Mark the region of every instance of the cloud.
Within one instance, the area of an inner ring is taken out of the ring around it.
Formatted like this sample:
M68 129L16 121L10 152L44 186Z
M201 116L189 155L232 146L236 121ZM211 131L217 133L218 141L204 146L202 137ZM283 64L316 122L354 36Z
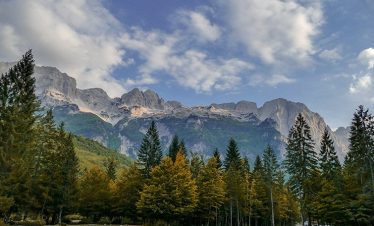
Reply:
M275 74L270 77L267 78L267 77L260 75L255 75L250 78L250 85L252 86L265 85L273 87L276 87L277 85L284 84L288 84L293 83L297 80L288 77L284 75L279 74Z
M99 87L105 89L112 96L119 96L124 90L123 86L110 74L114 68L127 63L123 59L125 52L119 40L122 32L121 25L102 4L100 0L81 0L47 1L38 0L30 1L15 0L13 1L0 1L0 61L16 61L29 47L33 49L37 64L55 66L77 79L79 88Z
M369 69L373 69L374 67L374 48L368 48L362 51L361 51L358 57L358 59L362 64L367 65L368 70Z
M323 19L323 13L320 5L318 1L303 5L296 0L289 0L285 1L279 0L237 0L227 1L221 0L221 5L226 14L226 21L231 30L232 34L236 41L243 45L246 49L248 54L259 58L264 62L270 64L278 63L290 60L304 63L308 62L310 55L314 54L315 50L313 43L313 39L319 33L319 29Z
M177 19L182 26L186 27L187 31L193 35L198 41L203 42L215 41L216 40L220 37L221 33L221 31L219 27L211 22L203 13L194 11L184 10L180 10L177 14Z
M193 89L197 92L210 92L214 90L225 90L232 89L242 81L242 72L254 68L251 64L236 58L226 59L214 59L210 57L204 52L200 50L191 48L185 49L180 42L181 38L175 34L167 34L159 32L146 32L135 27L131 35L124 35L122 39L125 46L139 54L144 63L139 66L140 77L137 79L141 81L144 78L152 78L157 72L163 72L171 76L182 86Z
M318 56L322 59L334 62L343 58L342 57L340 54L338 49L334 48L335 49L328 50L324 50L321 52L320 52Z
M368 74L364 74L366 75L358 76L355 75L354 74L352 83L350 85L349 92L353 94L358 93L364 91L365 91L370 87L372 83L372 79L370 75Z

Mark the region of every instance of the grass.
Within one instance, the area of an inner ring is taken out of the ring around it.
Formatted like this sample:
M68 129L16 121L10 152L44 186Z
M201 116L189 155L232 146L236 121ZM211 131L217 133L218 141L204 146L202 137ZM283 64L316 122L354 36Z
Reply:
M109 158L115 158L118 164L118 167L124 167L130 164L132 160L128 157L120 153L115 150L107 148L99 143L95 141L79 136L74 136L74 144L77 156L79 160L81 170L88 169L93 168L91 167L97 166L103 168L104 166L104 162Z

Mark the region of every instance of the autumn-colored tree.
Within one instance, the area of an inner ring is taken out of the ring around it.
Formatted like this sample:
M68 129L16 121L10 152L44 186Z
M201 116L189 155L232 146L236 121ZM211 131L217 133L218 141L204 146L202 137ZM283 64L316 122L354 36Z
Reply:
M140 199L137 203L137 207L145 217L150 220L161 219L168 222L180 219L192 213L196 207L198 198L197 191L197 187L189 167L183 154L178 153L174 164L170 157L165 157L158 166L153 168L149 180L145 185L143 190L140 194Z

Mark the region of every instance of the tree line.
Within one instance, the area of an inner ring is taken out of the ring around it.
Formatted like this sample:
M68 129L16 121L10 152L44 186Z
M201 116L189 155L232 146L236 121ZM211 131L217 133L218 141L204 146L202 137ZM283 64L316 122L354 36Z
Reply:
M63 124L55 125L51 111L43 112L35 94L35 80L32 76L34 63L32 54L29 50L19 62L0 78L0 212L1 222L8 224L14 223L25 224L33 219L32 224L83 223L122 224L126 223L150 225L202 225L257 226L294 225L298 222L322 225L374 225L374 117L363 106L359 106L353 117L350 129L350 147L343 164L339 162L332 138L327 128L321 136L321 143L317 146L311 136L310 128L301 114L298 115L286 141L286 150L283 162L271 146L267 146L261 156L257 156L252 167L248 158L242 155L234 138L230 139L223 157L216 148L211 157L207 158L187 150L183 140L175 135L164 157L162 150L156 123L152 121L144 137L138 152L138 158L132 165L119 170L114 159L108 159L104 168L95 167L88 170L80 170L71 135L64 130Z

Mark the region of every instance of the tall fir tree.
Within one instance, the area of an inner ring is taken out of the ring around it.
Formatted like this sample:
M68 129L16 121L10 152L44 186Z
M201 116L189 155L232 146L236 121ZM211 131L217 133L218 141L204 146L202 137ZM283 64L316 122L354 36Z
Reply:
M338 173L341 169L341 167L337 154L335 150L334 143L326 127L322 136L320 148L320 153L319 164L322 172L322 176L329 180L333 180L334 178L338 177Z
M40 105L35 94L35 80L32 76L34 68L34 61L31 49L23 55L21 60L9 69L7 73L1 75L0 82L0 176L0 198L11 200L14 205L25 211L31 203L27 201L31 199L27 197L28 191L28 183L30 182L32 174L28 173L33 169L36 135L34 128L35 122L37 118L35 114ZM21 193L16 191L24 191Z
M308 224L311 225L309 204L307 201L313 196L313 191L311 187L312 182L312 178L316 175L317 171L317 158L316 154L314 150L314 142L311 136L310 128L301 114L298 114L294 125L291 129L289 133L287 142L286 153L285 166L290 176L289 182L291 186L292 191L298 196L301 204L302 215L309 217ZM303 216L302 221L303 225L305 219Z
M141 167L141 169L140 169L142 173L145 178L149 178L150 176L151 169L155 166L159 164L160 164L162 156L161 146L156 124L153 120L147 132L144 137L140 148L138 154L138 162Z
M265 176L265 180L268 188L270 192L271 215L271 222L272 226L275 226L275 222L274 203L274 190L273 192L275 182L279 172L279 165L275 154L272 148L268 145L265 150L263 154L263 165Z
M218 148L215 148L214 153L213 151L213 155L216 159L217 163L217 168L220 169L221 169L223 165L222 163L221 156L218 150Z
M350 149L348 153L348 158L350 163L354 164L354 169L358 169L353 173L356 173L360 181L358 182L362 185L366 184L374 191L374 131L374 127L373 116L369 112L369 110L360 105L354 115L350 129Z
M178 136L176 135L174 135L172 139L171 143L169 147L169 151L168 156L174 161L175 161L177 153L178 153L179 149L179 145L180 145Z
M238 147L236 142L232 137L229 141L229 143L226 152L226 156L224 162L224 166L227 171L230 167L234 167L236 169L240 169L242 165L241 158Z

